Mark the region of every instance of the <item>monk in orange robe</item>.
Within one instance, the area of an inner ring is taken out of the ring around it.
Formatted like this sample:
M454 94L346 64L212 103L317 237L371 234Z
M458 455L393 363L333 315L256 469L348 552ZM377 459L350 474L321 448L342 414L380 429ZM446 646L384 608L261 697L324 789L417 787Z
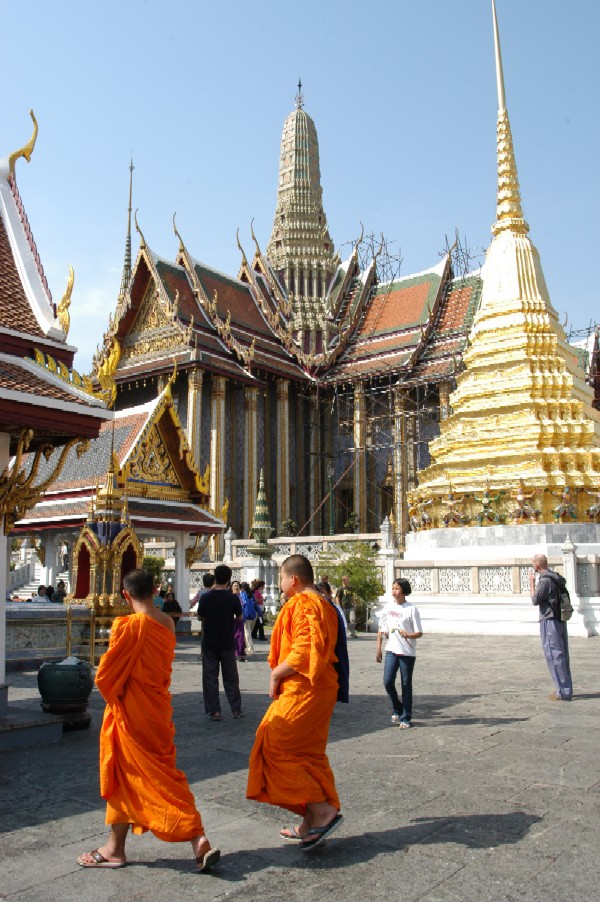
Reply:
M288 809L303 818L299 825L280 830L282 838L299 842L304 851L322 843L343 821L333 773L325 753L331 717L338 696L338 676L334 665L337 659L334 651L338 635L338 617L334 606L316 592L311 564L303 555L293 555L282 564L280 576L281 589L288 599L279 614L272 634L269 658L271 673L269 694L274 699L257 730L255 743L250 756L247 798Z
M175 732L169 688L175 645L175 630L173 619L153 605L153 579L148 571L137 569L124 578L124 595L133 611L130 615L116 618L113 624L109 648L101 659L95 681L107 704L100 735L100 795L107 801L106 822L111 827L109 839L102 847L79 856L77 863L86 868L116 868L126 865L125 844L130 825L135 835L150 830L160 839L170 842L190 841L199 871L206 871L220 859L220 850L211 848L184 773L176 768Z

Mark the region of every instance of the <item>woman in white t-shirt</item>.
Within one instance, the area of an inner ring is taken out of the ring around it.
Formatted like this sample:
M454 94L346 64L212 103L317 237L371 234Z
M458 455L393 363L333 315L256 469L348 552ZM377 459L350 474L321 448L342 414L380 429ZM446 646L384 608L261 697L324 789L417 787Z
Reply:
M396 579L392 586L393 601L387 603L380 617L377 639L376 658L377 663L382 663L382 637L387 639L385 652L384 675L384 686L391 701L393 710L391 721L404 729L412 727L412 677L416 656L416 640L423 635L418 608L406 600L412 591L410 583L405 579ZM402 700L399 698L395 683L398 671L400 669Z

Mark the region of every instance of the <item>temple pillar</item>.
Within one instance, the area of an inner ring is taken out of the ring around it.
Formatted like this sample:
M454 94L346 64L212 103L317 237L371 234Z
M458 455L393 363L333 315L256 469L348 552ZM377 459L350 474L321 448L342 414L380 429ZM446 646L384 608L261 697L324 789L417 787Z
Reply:
M306 509L306 468L304 419L305 409L305 401L300 391L296 396L295 440L296 446L296 468L295 479L296 483L295 506L293 513L293 517L297 522L300 528L307 520Z
M367 475L366 462L366 401L363 383L357 383L354 389L354 445L356 458L354 468L354 512L358 516L359 532L366 532L367 524L366 474Z
M243 534L244 538L248 537L256 504L258 485L258 437L257 433L258 425L257 413L258 401L258 390L254 387L244 387L244 488L243 511Z
M195 463L199 470L201 463L201 419L203 374L202 370L197 369L193 369L188 372L187 424L186 429L187 438Z
M323 520L320 513L318 519L312 516L321 500L321 474L322 466L320 408L318 396L316 393L310 396L310 412L309 451L310 466L309 489L309 515L311 519L309 530L310 534L321 531L318 524Z
M7 554L8 542L4 528L4 516L0 520L0 717L6 715L8 690L6 683L6 601L8 572L7 563ZM0 433L0 472L4 472L8 468L9 462L10 436L6 433Z
M408 514L406 500L407 478L407 397L406 391L396 387L394 391L394 457L393 461L394 481L394 516L396 524L397 537L399 548L404 546L404 538L408 530Z
M188 544L189 537L187 533L183 532L177 532L174 537L175 539L175 587L176 597L180 604L184 613L189 612L190 602L190 576L189 571L186 565L186 548Z
M51 585L55 587L55 580L57 572L57 557L58 549L57 536L53 531L48 533L43 533L43 539L40 540L45 550L44 561L41 578L42 582L45 586Z
M280 529L282 522L289 518L289 380L277 380L277 464L275 484L277 488L276 509L276 529Z
M210 501L212 510L219 516L225 501L224 493L225 477L225 405L226 385L227 381L224 377L216 376L212 378L211 403L211 431L210 454ZM213 541L212 558L216 560L220 559L222 546L222 536L215 535Z

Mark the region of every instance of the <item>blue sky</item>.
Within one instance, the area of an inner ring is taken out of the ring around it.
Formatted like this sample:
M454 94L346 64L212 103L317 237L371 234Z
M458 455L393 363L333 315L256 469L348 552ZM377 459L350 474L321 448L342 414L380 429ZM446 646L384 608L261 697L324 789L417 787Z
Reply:
M177 251L172 216L193 256L234 276L239 268L235 231L251 254L250 221L263 248L268 242L275 208L279 145L284 120L293 107L298 76L303 80L306 110L315 121L319 137L324 205L336 247L357 238L362 220L368 232L381 232L401 250L403 275L433 266L455 227L473 250L488 246L495 213L496 168L495 153L496 93L490 0L384 0L281 3L274 0L204 2L200 0L105 0L101 3L31 0L26 4L3 4L0 10L0 157L25 144L31 133L29 108L33 107L41 130L32 161L17 163L18 183L55 301L61 298L70 262L76 270L70 341L80 348L75 366L86 372L118 295L124 250L130 155L134 161L134 207L150 248L171 260ZM525 213L541 257L551 298L562 319L579 329L600 318L594 262L597 258L600 186L598 109L600 4L594 0L497 0L506 88Z

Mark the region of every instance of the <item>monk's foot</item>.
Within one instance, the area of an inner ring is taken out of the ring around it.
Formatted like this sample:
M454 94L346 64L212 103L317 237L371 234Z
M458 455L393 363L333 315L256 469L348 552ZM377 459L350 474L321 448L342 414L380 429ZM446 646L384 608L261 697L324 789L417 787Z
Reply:
M309 822L305 819L300 824L289 827L285 827L280 830L280 836L287 841L301 841L308 836L310 828Z
M113 855L107 847L83 853L77 858L77 862L81 867L90 868L119 868L126 866L126 859L124 855L117 856Z
M334 817L326 824L317 826L311 826L306 838L302 840L301 845L302 850L306 851L318 846L325 842L334 831L340 826L344 819L341 813L336 813Z
M211 869L220 859L220 850L215 848L211 847L210 843L204 835L200 837L195 837L192 841L192 846L196 860L197 870L202 873Z
M325 802L310 804L307 807L307 814L305 820L307 821L309 828L320 828L326 826L334 820L339 813L338 809Z

